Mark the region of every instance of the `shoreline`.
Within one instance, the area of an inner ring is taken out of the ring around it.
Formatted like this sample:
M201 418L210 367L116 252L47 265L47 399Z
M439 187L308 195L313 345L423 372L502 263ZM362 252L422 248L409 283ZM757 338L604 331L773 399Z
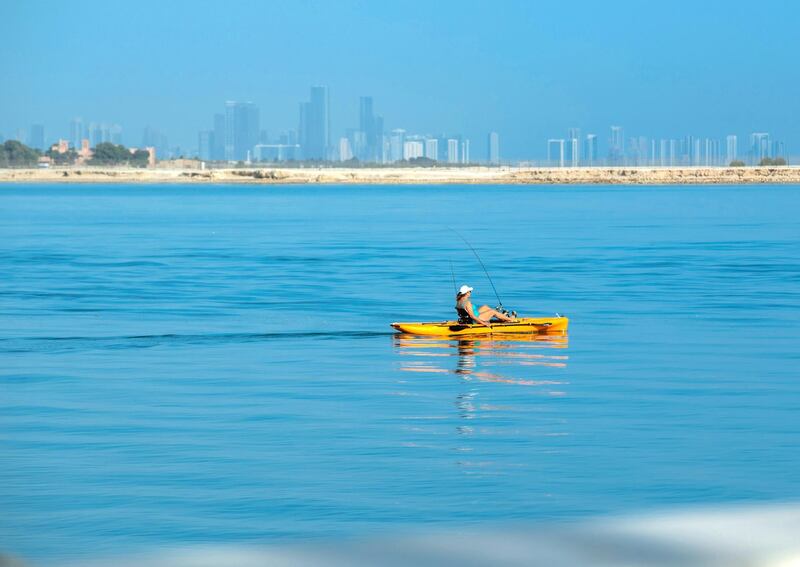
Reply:
M102 167L56 167L45 169L0 169L0 183L24 184L33 183L101 183L140 184L173 183L282 185L289 184L363 185L478 184L519 185L681 185L774 184L800 184L800 166L728 167L588 167L566 168L524 167L450 167L356 168L288 168L178 169L145 169Z

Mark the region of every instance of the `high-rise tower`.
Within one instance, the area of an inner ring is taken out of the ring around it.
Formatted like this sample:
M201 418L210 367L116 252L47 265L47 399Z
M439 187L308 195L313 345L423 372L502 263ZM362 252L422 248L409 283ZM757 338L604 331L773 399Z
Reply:
M488 160L489 164L496 165L500 164L500 155L499 136L497 132L491 132L488 136Z
M330 156L330 118L328 89L324 86L312 86L310 90L310 101L301 104L300 113L300 143L304 158L312 160L327 160Z
M226 105L224 146L225 160L246 160L259 140L260 127L259 110L253 102L245 102L227 101Z

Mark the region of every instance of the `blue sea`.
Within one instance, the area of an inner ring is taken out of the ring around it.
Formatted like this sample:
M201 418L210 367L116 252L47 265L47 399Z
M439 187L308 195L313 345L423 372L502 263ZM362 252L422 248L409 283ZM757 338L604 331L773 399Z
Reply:
M256 186L4 185L0 195L0 552L40 563L195 545L299 542L417 530L490 526L508 522L554 522L691 505L791 501L800 498L800 194L798 186L562 187L534 186ZM447 340L394 335L390 322L437 320L453 318L453 283L472 285L476 301L494 306L499 302L473 253L450 228L462 233L483 259L504 305L526 316L564 314L570 318L569 335Z

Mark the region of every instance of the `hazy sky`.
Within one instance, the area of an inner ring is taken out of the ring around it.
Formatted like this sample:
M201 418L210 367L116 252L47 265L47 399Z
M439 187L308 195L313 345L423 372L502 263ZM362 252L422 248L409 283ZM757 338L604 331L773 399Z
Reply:
M196 148L197 130L211 127L212 113L222 111L224 100L252 100L261 107L262 127L272 134L298 125L298 102L306 98L311 83L330 87L333 135L357 125L358 95L371 94L389 129L399 127L418 133L462 133L472 138L474 151L483 156L487 131L499 131L504 158L542 157L547 137L564 137L569 126L596 133L604 145L611 124L623 125L626 134L652 137L711 136L767 131L786 142L791 155L800 154L800 3L776 0L746 1L523 1L318 1L165 0L0 2L0 133L7 137L37 121L45 124L48 139L67 134L71 117L122 124L125 144L138 145L144 125L160 128L185 149Z

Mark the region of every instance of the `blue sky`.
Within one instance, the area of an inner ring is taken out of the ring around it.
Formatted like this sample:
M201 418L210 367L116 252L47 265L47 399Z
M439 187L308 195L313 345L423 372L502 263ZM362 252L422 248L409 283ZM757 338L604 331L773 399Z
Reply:
M0 6L0 82L0 133L7 137L36 121L45 123L49 138L66 133L70 117L123 124L126 143L136 145L146 124L165 130L173 144L194 148L198 130L210 127L212 113L220 111L226 99L255 101L261 108L262 126L272 133L297 126L297 103L306 97L311 83L330 86L334 135L357 123L358 95L371 94L388 128L400 127L419 133L459 132L473 138L476 152L482 152L487 131L499 131L504 157L535 158L544 155L546 137L563 137L570 126L597 133L604 143L610 124L623 125L627 136L663 137L744 135L764 130L785 141L791 154L800 154L800 64L800 3L785 1L573 1L568 3L524 1L357 1L151 1L120 2L87 0L80 2L3 2Z

